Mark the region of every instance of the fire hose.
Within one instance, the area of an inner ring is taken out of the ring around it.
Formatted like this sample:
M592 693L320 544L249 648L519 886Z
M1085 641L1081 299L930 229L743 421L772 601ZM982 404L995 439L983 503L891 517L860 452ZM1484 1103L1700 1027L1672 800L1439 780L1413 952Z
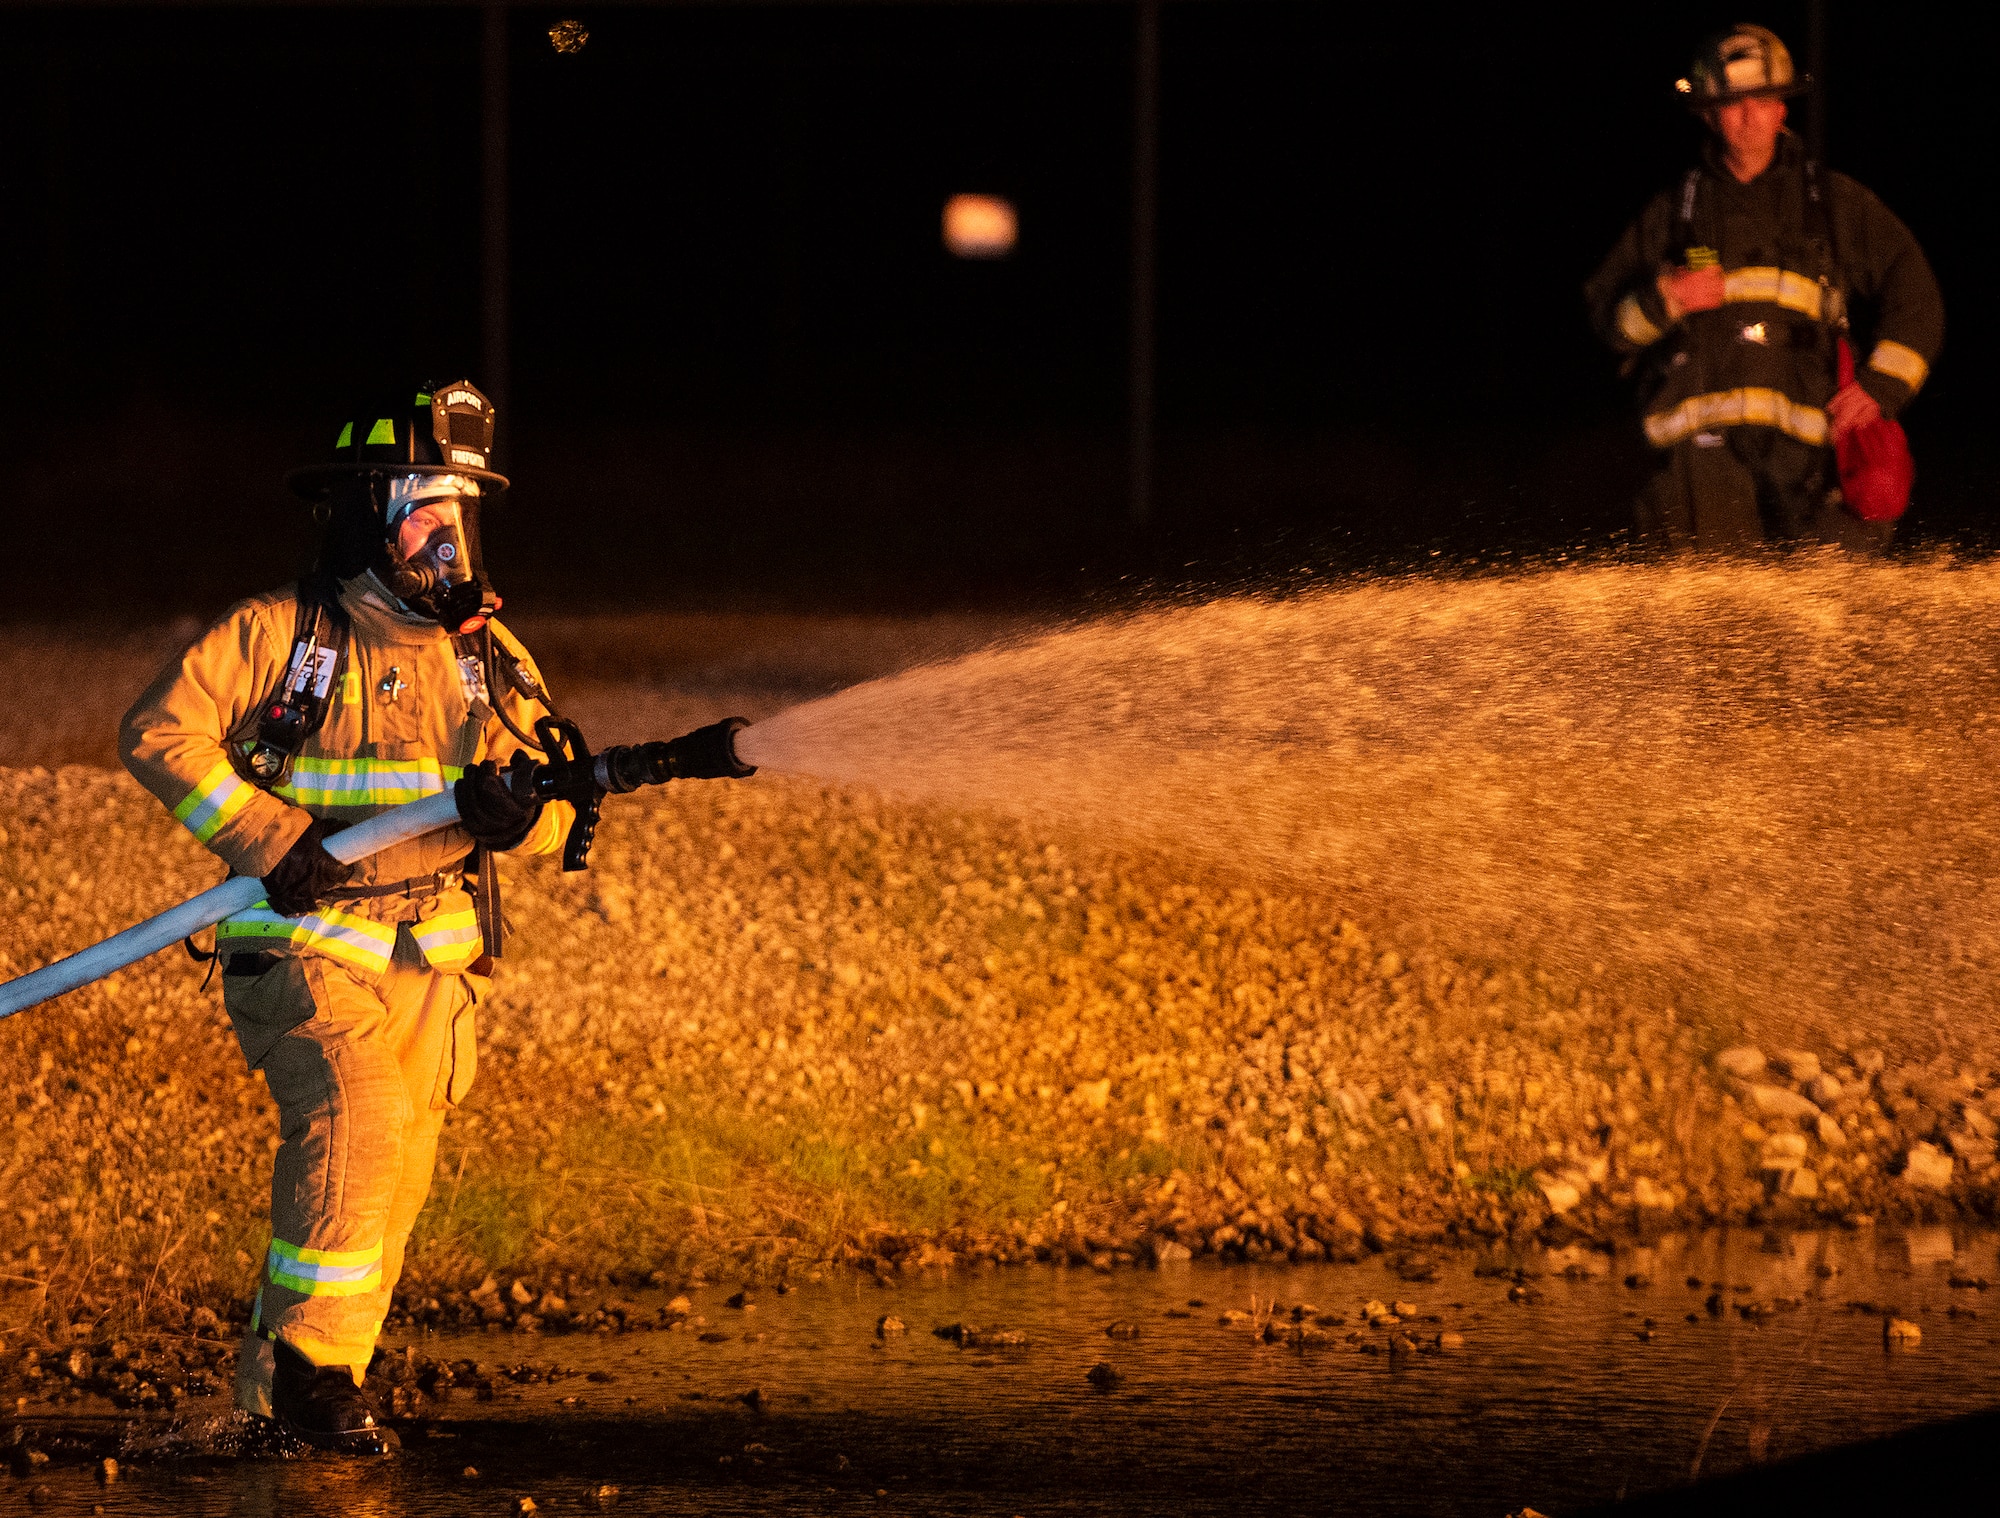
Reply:
M508 771L508 784L518 798L570 802L575 814L562 851L564 871L585 869L603 797L677 779L744 778L755 772L735 755L734 735L749 723L733 717L670 740L611 747L593 756L574 722L545 716L534 724L546 758L534 761L525 750L516 753ZM52 964L0 985L0 1019L93 982L264 900L266 889L259 877L233 877L171 909ZM456 795L448 791L398 806L328 837L324 846L335 859L350 864L458 821Z

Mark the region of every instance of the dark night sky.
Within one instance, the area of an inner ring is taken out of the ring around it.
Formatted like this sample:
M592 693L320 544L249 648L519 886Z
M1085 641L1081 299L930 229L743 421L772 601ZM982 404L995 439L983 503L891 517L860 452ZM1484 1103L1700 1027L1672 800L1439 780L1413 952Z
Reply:
M1052 573L1133 560L1121 521L1133 24L1126 4L521 6L512 30L514 388L506 429L521 485L500 549L536 550L550 583L611 596L790 588L807 564L876 599L927 563L966 588L1045 587ZM1646 195L1678 174L1696 134L1667 92L1696 38L1735 7L1414 8L1175 0L1164 12L1160 237L1161 517L1152 551L1227 566L1249 533L1261 566L1354 542L1390 555L1442 542L1458 555L1601 539L1622 523L1633 463L1629 400L1582 324L1577 286ZM106 596L167 605L291 567L302 535L274 482L352 393L412 374L477 371L479 348L479 16L465 7L26 7L0 9L0 282L0 442L23 563L60 547L59 518L79 504L122 525L105 557ZM1832 5L1830 161L1871 185L1917 232L1946 286L1948 352L1909 423L1924 471L1913 535L1964 534L1982 525L1993 472L1983 451L1997 313L1985 269L1995 186L1985 37ZM1021 250L998 265L953 262L937 246L940 203L966 188L1004 192L1021 206ZM553 528L594 512L643 549L613 552ZM556 56L545 28L572 13L593 33L581 56ZM1760 10L1804 58L1804 5ZM238 548L228 574L186 547L220 535Z

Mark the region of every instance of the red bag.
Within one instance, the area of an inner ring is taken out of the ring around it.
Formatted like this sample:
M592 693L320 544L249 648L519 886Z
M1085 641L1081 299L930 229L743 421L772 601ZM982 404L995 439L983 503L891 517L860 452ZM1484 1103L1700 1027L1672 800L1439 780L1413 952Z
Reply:
M1835 443L1837 465L1842 493L1849 508L1864 521L1895 521L1907 510L1914 479L1914 463L1903 426L1893 419L1882 417L1848 432ZM1838 337L1837 379L1841 389L1855 383L1855 366L1851 347L1844 335Z

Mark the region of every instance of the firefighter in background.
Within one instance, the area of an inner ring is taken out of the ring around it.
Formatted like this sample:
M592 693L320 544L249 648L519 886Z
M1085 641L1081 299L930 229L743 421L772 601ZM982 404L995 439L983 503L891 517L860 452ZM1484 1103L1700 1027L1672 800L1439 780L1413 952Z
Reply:
M528 655L492 617L500 605L481 564L477 508L508 482L490 469L494 415L488 399L464 382L417 390L358 412L340 429L332 460L290 476L325 524L317 568L297 586L240 602L164 670L123 721L125 764L235 874L262 877L268 899L217 926L225 1007L247 1064L265 1073L281 1124L272 1177L271 1240L237 1375L237 1402L316 1446L351 1453L385 1453L396 1444L361 1384L402 1266L406 1240L430 1187L440 1126L474 1078L474 1011L501 940L493 851L532 855L560 847L572 808L518 797L497 764L526 746L547 699ZM322 846L336 829L453 785L462 822L349 866Z
M1887 548L1893 522L1863 522L1843 504L1833 463L1833 441L1880 416L1894 417L1923 386L1944 335L1942 301L1933 275L1912 233L1868 190L1847 176L1819 169L1785 126L1787 99L1807 88L1779 37L1747 23L1706 42L1677 90L1710 129L1700 162L1676 187L1656 195L1584 289L1592 325L1640 376L1645 432L1660 465L1635 507L1642 540L1669 548L1723 548L1769 541L1830 542L1865 551ZM1836 388L1836 336L1845 331L1859 363L1854 383Z

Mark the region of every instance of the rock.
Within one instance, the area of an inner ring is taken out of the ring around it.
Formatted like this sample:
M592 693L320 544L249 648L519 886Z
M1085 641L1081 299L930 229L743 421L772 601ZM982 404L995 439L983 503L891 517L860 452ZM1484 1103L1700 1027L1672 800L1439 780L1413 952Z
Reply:
M1642 1175L1635 1178L1632 1185L1633 1203L1643 1211L1671 1211L1677 1206L1673 1193L1668 1189L1660 1186L1647 1177Z
M1763 1116L1809 1121L1820 1117L1820 1109L1806 1097L1780 1086L1757 1084L1751 1086L1748 1093L1752 1102Z
M1806 1087L1806 1094L1817 1104L1824 1108L1832 1105L1841 1098L1844 1089L1841 1082L1830 1074L1822 1073L1809 1082Z
M468 1465L461 1470L461 1478L467 1480L476 1480L480 1478L480 1472L476 1466Z
M1963 1107L1962 1116L1965 1127L1978 1137L1990 1141L2000 1137L2000 1124L1990 1115L1968 1102Z
M1922 1336L1921 1328L1916 1322L1893 1316L1887 1316L1884 1321L1883 1336L1885 1345L1900 1343L1907 1345L1919 1342Z
M1781 1193L1796 1200L1803 1201L1816 1199L1821 1191L1819 1179L1812 1169L1801 1166L1785 1174L1780 1186Z
M509 1293L510 1298L517 1306L526 1307L533 1303L535 1299L535 1293L523 1279L517 1278L513 1283Z
M747 1290L739 1290L724 1301L724 1306L731 1309L745 1311L754 1310L754 1303Z
M1822 1074L1821 1063L1817 1055L1806 1050L1778 1050L1769 1063L1773 1068L1802 1085L1810 1082Z
M512 1506L511 1511L518 1518L524 1518L537 1512L538 1508L533 1497L523 1496L516 1499Z
M1537 1172L1535 1179L1551 1212L1557 1215L1561 1215L1575 1208L1582 1199L1580 1190L1571 1182Z
M1159 1240L1154 1243L1152 1250L1153 1261L1156 1267L1163 1267L1189 1263L1193 1258L1192 1250L1185 1245L1173 1240Z
M1840 1148L1845 1146L1847 1137L1839 1122L1831 1114L1823 1113L1815 1120L1815 1132L1821 1143L1830 1148Z
M1116 1339L1135 1339L1140 1336L1140 1327L1135 1323L1120 1320L1109 1324L1104 1331L1106 1336Z
M1417 1305L1398 1300L1390 1303L1390 1310L1396 1317L1405 1319L1418 1317L1419 1310Z
M906 1326L903 1320L891 1314L885 1314L878 1318L875 1330L876 1337L884 1339L891 1335L906 1333Z
M1371 1299L1362 1305L1362 1316L1372 1323L1393 1315L1389 1305L1377 1299Z
M1948 1186L1952 1178L1954 1160L1929 1143L1921 1142L1912 1146L1904 1157L1902 1177L1906 1184L1919 1189L1941 1190Z
M604 1509L617 1505L622 1495L621 1488L614 1484L601 1484L586 1495L586 1502L588 1506L599 1509Z
M688 1317L692 1311L690 1299L684 1295L676 1295L665 1307L664 1311L670 1316L677 1317Z
M1803 1162L1808 1146L1805 1136L1795 1133L1776 1133L1766 1138L1762 1145L1759 1158L1759 1170L1783 1172L1797 1169Z
M1755 1046L1745 1045L1723 1050L1715 1056L1715 1064L1724 1071L1741 1079L1748 1080L1762 1073L1766 1069L1767 1061L1763 1053Z
M1438 1334L1434 1342L1439 1350L1449 1350L1462 1348L1466 1342L1463 1334L1455 1331L1443 1331Z
M1122 1374L1108 1363L1098 1361L1086 1374L1086 1379L1100 1391L1108 1392L1120 1385L1123 1380Z
M99 1460L95 1469L96 1478L100 1483L108 1485L117 1482L120 1472L119 1462L114 1458L106 1457Z
M1251 1314L1243 1310L1237 1309L1226 1309L1218 1316L1218 1323L1223 1326L1237 1326L1250 1320Z
M1392 1356L1414 1354L1418 1349L1417 1341L1408 1334L1400 1331L1390 1335L1387 1345Z

